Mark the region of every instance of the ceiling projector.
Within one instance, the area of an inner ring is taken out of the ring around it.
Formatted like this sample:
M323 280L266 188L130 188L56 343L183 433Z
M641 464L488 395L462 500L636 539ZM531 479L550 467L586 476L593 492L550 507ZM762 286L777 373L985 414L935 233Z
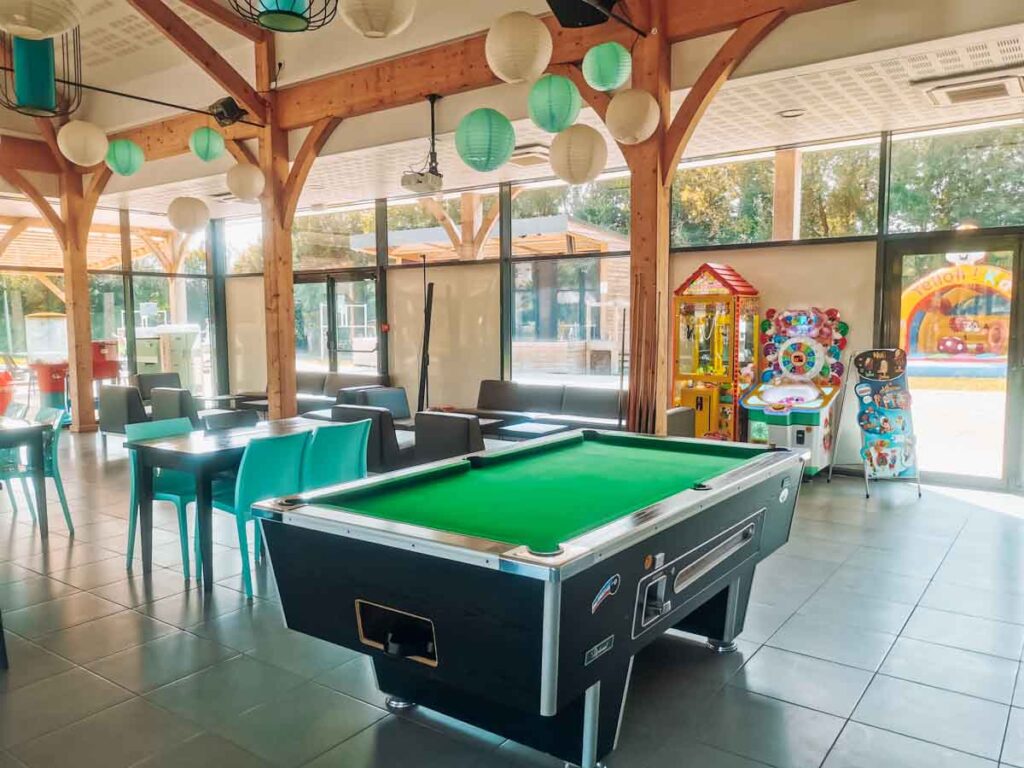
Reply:
M414 172L410 171L402 175L401 182L401 186L406 190L415 194L432 194L441 191L443 184L443 176L439 173L429 171L425 172Z

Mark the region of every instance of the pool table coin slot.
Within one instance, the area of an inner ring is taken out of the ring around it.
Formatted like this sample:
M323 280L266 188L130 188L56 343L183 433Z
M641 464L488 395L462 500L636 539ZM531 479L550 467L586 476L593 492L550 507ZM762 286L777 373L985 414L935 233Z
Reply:
M434 668L438 667L436 636L433 622L429 619L375 603L357 599L355 604L358 638L363 645L378 650L391 657L402 658Z
M675 578L673 587L675 595L681 593L704 575L726 560L745 546L753 538L756 531L756 525L752 523L747 526L687 566L678 571Z

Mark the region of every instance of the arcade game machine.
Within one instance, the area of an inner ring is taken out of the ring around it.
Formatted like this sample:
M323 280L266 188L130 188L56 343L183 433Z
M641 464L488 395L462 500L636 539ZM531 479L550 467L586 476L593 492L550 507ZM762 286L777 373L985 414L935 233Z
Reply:
M754 382L757 364L758 291L730 266L709 263L703 265L676 289L674 301L675 334L672 397L673 405L691 407L695 413L695 436L725 440L743 440L745 431L741 422L740 395Z
M840 359L847 343L848 325L841 321L837 310L810 309L768 310L761 325L762 367L760 383L743 397L742 404L747 411L750 442L810 450L811 456L805 470L807 476L813 476L831 465L842 405L843 377L846 369Z

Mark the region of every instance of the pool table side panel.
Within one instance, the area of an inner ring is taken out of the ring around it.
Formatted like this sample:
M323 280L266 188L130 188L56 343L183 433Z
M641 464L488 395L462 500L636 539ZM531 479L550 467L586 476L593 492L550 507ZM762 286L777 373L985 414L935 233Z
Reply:
M491 696L528 711L535 711L540 697L539 661L541 657L544 583L489 569L281 523L264 521L263 525L288 627L377 658L393 658L360 642L355 603L360 600L431 620L435 628L438 665L434 668L401 658L400 665L410 677L449 684L485 697Z

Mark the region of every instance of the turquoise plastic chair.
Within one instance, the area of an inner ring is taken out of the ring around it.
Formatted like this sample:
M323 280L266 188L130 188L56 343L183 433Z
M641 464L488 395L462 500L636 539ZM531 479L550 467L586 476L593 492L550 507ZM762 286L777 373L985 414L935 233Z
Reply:
M44 476L53 479L60 501L63 514L69 533L74 534L74 527L59 468L59 445L65 422L65 410L57 408L45 407L36 412L35 421L50 424L51 431L45 434L44 451ZM11 490L11 481L16 478L20 481L31 512L34 518L37 513L34 507L33 496L30 489L29 481L34 479L32 469L20 460L19 451L13 450L5 457L5 462L0 468L0 481L5 482L12 505L14 500Z
M8 404L4 412L5 417L15 419L25 419L29 407L23 403L13 401ZM12 448L0 450L0 466L10 468L19 464L20 450ZM33 498L29 491L27 480L21 479L21 486L32 518L36 520L36 512ZM17 502L10 481L4 483L9 501L13 511L17 513Z
M367 463L366 456L371 420L320 427L313 432L303 458L302 489L305 492L367 477Z
M255 439L249 442L243 455L235 483L214 484L213 507L235 516L242 561L244 590L247 597L253 596L248 550L247 523L253 520L251 510L253 504L264 499L294 495L301 491L303 459L310 433L304 433ZM262 547L261 528L256 524L254 534L254 548L258 557Z
M154 500L171 502L175 505L178 517L181 554L185 579L190 579L190 563L188 539L187 506L196 500L195 482L190 474L161 468L154 476ZM145 422L125 425L127 441L137 441L186 435L194 431L189 418L177 418L151 422ZM130 500L128 542L126 566L129 570L132 566L139 508L137 493L137 457L134 450L130 450ZM195 540L197 579L200 572L198 534Z

